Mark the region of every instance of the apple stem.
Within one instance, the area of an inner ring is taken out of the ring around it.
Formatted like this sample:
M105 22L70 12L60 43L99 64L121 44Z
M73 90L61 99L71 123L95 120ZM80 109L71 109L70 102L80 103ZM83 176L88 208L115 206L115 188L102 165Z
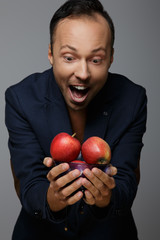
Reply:
M72 136L74 138L76 134L75 132Z

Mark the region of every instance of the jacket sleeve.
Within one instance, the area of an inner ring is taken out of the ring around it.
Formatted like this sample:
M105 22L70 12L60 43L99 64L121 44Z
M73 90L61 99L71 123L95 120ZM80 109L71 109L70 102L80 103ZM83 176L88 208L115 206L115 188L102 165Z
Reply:
M131 208L137 191L138 183L136 176L136 170L139 164L140 156L143 145L143 135L146 130L147 108L147 100L146 93L144 88L140 87L137 96L134 98L136 99L130 115L130 120L126 128L115 142L112 147L112 165L118 168L118 172L115 177L116 187L113 191L112 198L112 202L114 206L115 213L121 215L125 214L126 211Z
M43 164L43 160L45 156L43 149L42 149L37 137L25 115L21 106L21 103L13 87L7 89L5 94L6 100L6 104L5 121L9 134L9 148L11 157L11 161L14 173L20 184L20 193L19 195L20 201L24 209L31 215L37 218L42 219L46 219L50 221L57 221L50 212L50 211L47 205L46 196L49 185L49 182L46 177L48 170Z

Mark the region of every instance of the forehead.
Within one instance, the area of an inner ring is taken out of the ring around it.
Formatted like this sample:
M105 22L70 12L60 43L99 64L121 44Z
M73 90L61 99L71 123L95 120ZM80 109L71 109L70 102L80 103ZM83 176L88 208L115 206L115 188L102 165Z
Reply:
M112 42L111 41L111 33L109 25L105 18L98 14L91 15L93 16L84 15L76 17L68 17L60 21L57 25L54 35L54 40L63 41L63 42L70 39L70 40L74 41L87 41L87 40L92 42L94 41L98 41L108 43Z

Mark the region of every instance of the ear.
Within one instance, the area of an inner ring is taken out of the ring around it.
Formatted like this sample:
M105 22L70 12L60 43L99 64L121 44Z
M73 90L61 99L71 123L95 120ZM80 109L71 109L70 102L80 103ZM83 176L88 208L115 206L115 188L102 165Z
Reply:
M53 56L51 46L51 44L49 44L48 51L48 58L51 65L53 66Z

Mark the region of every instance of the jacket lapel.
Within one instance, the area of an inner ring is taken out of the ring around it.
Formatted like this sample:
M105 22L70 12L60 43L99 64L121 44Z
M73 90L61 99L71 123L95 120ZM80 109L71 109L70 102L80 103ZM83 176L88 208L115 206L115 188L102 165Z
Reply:
M112 110L112 108L107 105L106 105L99 109L98 110L95 114L95 110L93 111L89 114L85 130L84 141L88 138L92 136L96 136L100 137L104 139L106 139L106 136L108 125Z
M109 87L109 77L104 87L103 88L94 99L89 106L88 117L85 132L85 136L84 140L92 136L96 136L106 139L107 137L106 135L110 117L112 112L112 105L110 104L111 102Z
M46 126L48 130L48 141L49 139L50 143L54 136L61 132L66 132L70 134L72 134L72 130L68 113L64 99L58 86L54 79L53 72L51 71L50 77L48 80L48 88L47 93L45 97L44 111L46 122Z

